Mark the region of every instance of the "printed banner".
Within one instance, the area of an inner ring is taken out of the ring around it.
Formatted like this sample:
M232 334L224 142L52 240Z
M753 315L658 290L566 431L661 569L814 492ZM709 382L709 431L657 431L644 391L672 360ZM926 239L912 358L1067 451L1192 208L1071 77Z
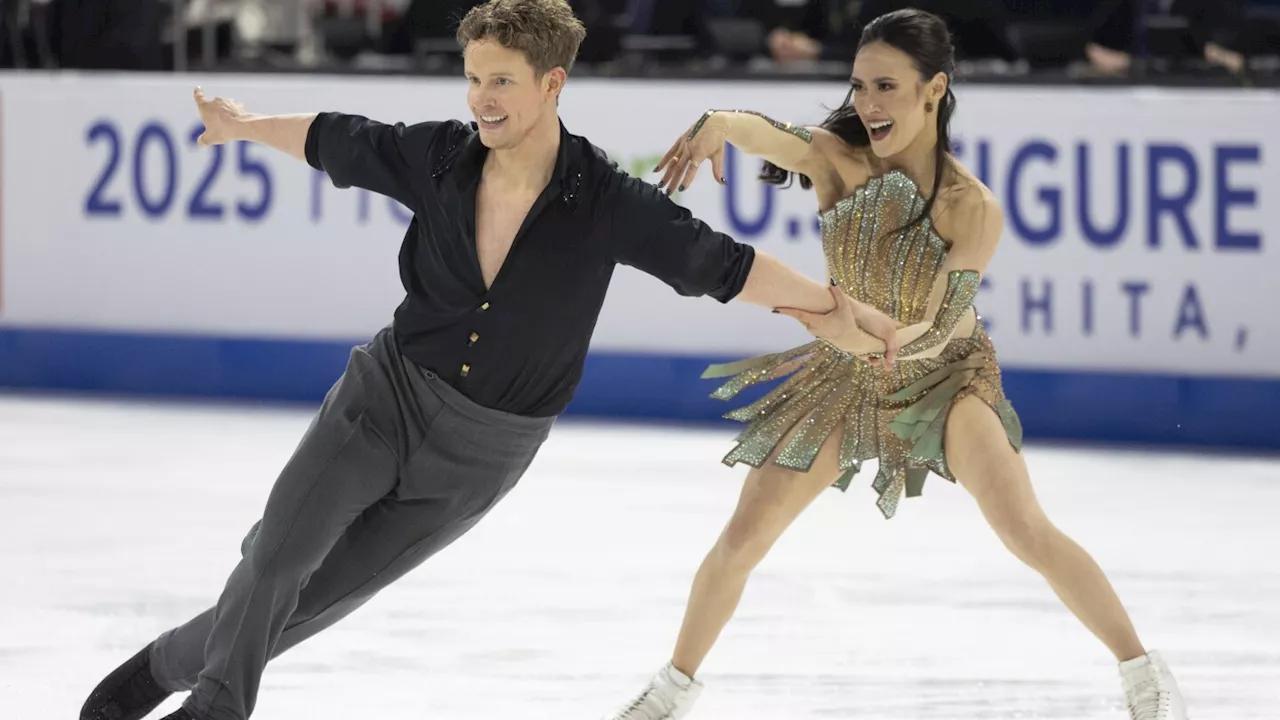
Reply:
M265 147L237 144L215 149L196 147L200 124L191 96L194 82L263 114L339 109L391 122L469 116L464 79L273 76L96 76L0 75L0 145L3 195L0 207L0 326L91 329L241 337L362 339L386 324L402 296L395 259L409 216L396 202L358 190L339 190L305 164ZM1280 225L1275 127L1280 119L1280 96L1273 92L960 86L954 126L957 156L989 185L1003 204L1006 232L978 300L1006 367L1280 377L1280 317L1273 309L1280 261L1267 230ZM561 117L570 131L588 137L634 174L656 180L651 168L705 108L752 108L792 122L816 123L846 95L842 83L738 83L573 79L562 96ZM596 349L696 355L772 352L808 338L795 322L756 307L679 297L661 283L630 269L619 270L593 345ZM779 188L758 183L759 160L729 152L726 187L715 184L708 169L676 200L713 226L820 279L825 278L814 195L797 187Z

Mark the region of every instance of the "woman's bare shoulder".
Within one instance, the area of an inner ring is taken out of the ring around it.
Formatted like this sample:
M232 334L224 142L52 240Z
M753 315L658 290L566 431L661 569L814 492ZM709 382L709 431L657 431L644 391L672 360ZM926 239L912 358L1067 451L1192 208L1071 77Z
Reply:
M867 183L873 172L869 149L851 146L838 136L824 129L817 129L821 132L814 132L814 147L828 159L829 172L821 184L814 177L815 190L818 194L820 210L825 211Z
M949 166L944 177L943 187L939 191L932 216L939 234L954 242L964 238L973 239L983 238L990 233L986 230L994 226L1001 226L1003 222L1002 210L997 197L983 182L957 161L949 158Z

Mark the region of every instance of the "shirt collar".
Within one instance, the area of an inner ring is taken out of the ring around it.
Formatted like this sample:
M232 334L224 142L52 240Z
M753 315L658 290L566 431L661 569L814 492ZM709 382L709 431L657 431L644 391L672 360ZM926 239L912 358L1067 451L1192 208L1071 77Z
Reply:
M479 181L482 168L489 149L481 142L476 123L472 122L471 127L473 132L464 142L456 154L451 158L446 157L436 175L452 169L455 174L459 188L465 191L473 190ZM581 173L573 169L578 154L575 139L559 121L560 137L555 166L550 181L560 190L565 190L576 184L568 181L572 173L576 175ZM570 190L568 194L576 194L576 187Z

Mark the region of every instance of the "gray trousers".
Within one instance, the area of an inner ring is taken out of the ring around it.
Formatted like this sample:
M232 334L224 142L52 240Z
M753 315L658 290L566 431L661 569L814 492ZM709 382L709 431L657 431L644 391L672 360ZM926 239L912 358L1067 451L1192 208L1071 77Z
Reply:
M348 615L379 591L464 534L515 486L551 429L554 419L517 416L476 405L430 372L401 357L391 330L386 328L370 344L353 349L343 377L335 384L271 491L262 516L241 545L242 559L232 572L215 606L156 639L150 656L152 672L163 688L193 692L183 706L200 720L245 720L252 712L267 661Z

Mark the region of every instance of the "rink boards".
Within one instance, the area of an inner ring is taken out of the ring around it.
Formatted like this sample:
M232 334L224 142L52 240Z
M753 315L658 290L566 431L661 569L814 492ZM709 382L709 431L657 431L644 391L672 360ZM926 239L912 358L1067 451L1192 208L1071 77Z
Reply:
M341 371L349 348L385 325L402 297L395 258L409 216L396 202L358 190L338 190L311 168L269 149L243 145L200 149L191 89L197 83L266 114L336 109L394 122L467 116L465 80L280 76L0 75L0 386L155 394L316 401ZM1280 219L1280 175L1276 165L1280 95L1267 91L961 86L954 127L958 156L993 189L1005 208L1006 233L977 302L995 340L1010 393L1031 437L1280 448L1280 329L1276 285L1280 262L1270 231ZM686 420L713 419L729 407L706 397L714 386L697 378L705 363L801 344L807 336L795 322L755 307L679 297L662 282L619 268L572 412L602 416ZM796 122L815 122L846 93L843 84L692 82L576 79L564 93L560 114L571 132L588 136L632 172L645 177L673 139L706 108L754 108ZM730 152L723 188L706 174L677 200L712 225L818 278L825 277L812 193L764 186L754 179L760 163Z

